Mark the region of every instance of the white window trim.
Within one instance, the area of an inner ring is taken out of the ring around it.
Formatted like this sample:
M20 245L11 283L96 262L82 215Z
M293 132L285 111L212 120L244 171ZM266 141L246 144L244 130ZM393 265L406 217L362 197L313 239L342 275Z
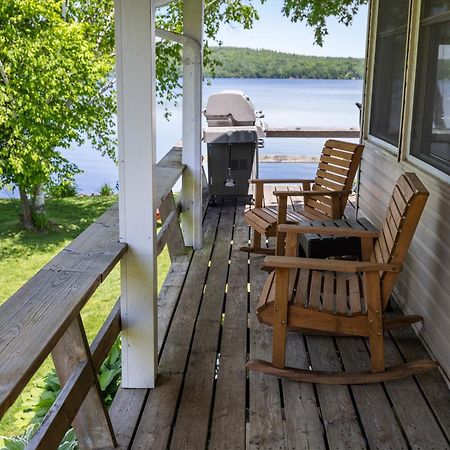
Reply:
M367 44L366 63L367 64L366 71L366 76L364 96L364 108L363 133L363 139L367 141L370 137L369 131L370 127L371 109L373 86L376 39L377 28L378 4L379 4L378 0L374 0L370 5L368 24Z
M402 162L410 164L414 167L438 179L447 183L449 182L449 175L445 173L436 167L424 161L411 153L411 135L414 111L414 101L416 82L417 65L419 46L419 39L421 19L422 4L423 0L412 1L411 18L409 25L410 37L407 52L408 64L405 91L406 94L403 115L403 122L400 147L400 157Z
M403 122L401 136L401 161L407 161L411 155L410 152L411 136L413 117L414 101L418 51L420 21L422 0L417 1L412 4L411 19L409 24L410 36L407 52L407 58L408 64L407 68L405 92L405 101L403 113Z
M450 183L450 175L447 174L435 167L418 158L411 154L407 154L407 159L403 160L404 163L410 165L435 178L446 183Z
M397 158L400 151L400 146L396 146L384 140L373 135L369 134L366 140L368 142L379 148L388 152L392 154Z

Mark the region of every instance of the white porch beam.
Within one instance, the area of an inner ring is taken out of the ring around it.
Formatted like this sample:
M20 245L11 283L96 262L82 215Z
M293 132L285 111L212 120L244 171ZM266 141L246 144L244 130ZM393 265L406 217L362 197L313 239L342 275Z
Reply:
M182 220L182 226L186 245L192 246L196 249L200 249L202 245L202 169L201 150L202 122L201 118L202 110L202 51L203 29L203 0L183 0L183 35L197 44L183 45L183 129L182 133L183 147L183 162L186 166L182 184L183 193L182 200L183 209Z
M156 160L155 119L155 54L154 3L150 0L115 0L116 57L118 109L119 165L119 184L120 240L128 244L128 249L121 263L122 358L123 367L122 385L126 388L151 388L155 386L157 365L156 254L155 190L154 167Z

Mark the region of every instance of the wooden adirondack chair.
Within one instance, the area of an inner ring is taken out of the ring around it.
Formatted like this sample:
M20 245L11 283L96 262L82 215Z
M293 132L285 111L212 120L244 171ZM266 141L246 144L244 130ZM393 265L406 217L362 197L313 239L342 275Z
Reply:
M320 233L341 236L351 235L358 236L367 241L374 240L372 253L369 261L352 261L299 258L291 255L296 255L298 233L316 233L318 228L282 224L282 231L287 233L286 252L288 256L266 256L265 264L276 269L269 276L262 291L257 309L258 320L273 327L273 347L272 362L253 360L248 363L249 369L304 382L331 384L355 384L391 380L434 368L438 364L430 360L422 360L385 368L383 331L423 320L420 316L407 316L391 319L384 318L384 312L429 194L415 174L407 173L400 176L394 189L385 221L380 232L339 228L320 228ZM368 337L371 357L371 371L338 373L303 370L285 367L286 338L288 330L312 333Z
M261 248L261 238L263 234L269 237L277 235L277 226L286 223L298 223L304 220L335 219L340 219L343 215L357 169L365 146L336 140L326 140L320 159L315 178L311 180L297 179L253 179L249 181L255 185L255 207L245 213L245 221L254 230L253 237L253 243L251 247L242 247L241 250L251 252L266 254L276 254L274 249ZM264 184L283 184L301 184L298 190L275 190L274 195L278 197L278 207L264 207ZM293 212L287 212L288 197L300 197L304 197L304 207ZM282 248L284 241L284 235L280 234L277 238L277 247Z

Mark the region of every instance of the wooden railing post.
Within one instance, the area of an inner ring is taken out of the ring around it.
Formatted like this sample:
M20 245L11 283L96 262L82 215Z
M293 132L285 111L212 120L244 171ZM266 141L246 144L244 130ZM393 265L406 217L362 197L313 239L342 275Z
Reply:
M171 260L173 261L175 257L185 255L186 253L186 248L184 242L183 236L178 218L177 207L172 191L170 191L162 200L159 210L163 225L167 222L168 229L167 231L168 235L166 240Z
M92 362L90 352L81 317L78 315L58 342L51 353L61 386L65 385L73 372L81 362L89 361L93 375L93 384L89 391L76 416L73 425L77 438L80 449L98 449L116 447L116 441L107 410L103 401L101 391Z

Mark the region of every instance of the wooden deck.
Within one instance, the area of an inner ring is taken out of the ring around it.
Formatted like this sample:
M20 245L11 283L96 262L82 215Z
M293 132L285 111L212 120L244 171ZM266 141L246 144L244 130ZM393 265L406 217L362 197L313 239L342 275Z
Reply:
M325 386L300 384L246 371L245 364L248 358L271 359L271 330L257 322L254 309L267 273L260 270L264 257L248 255L237 250L249 241L249 230L243 221L243 205L231 203L208 209L204 222L204 246L202 250L176 260L161 293L159 303L159 385L153 390L121 389L110 411L120 448L143 449L369 449L450 449L450 391L438 371L389 383L357 386ZM288 365L325 370L350 370L369 366L369 354L364 340L357 338L336 338L291 334L288 340ZM388 365L425 356L426 351L411 329L403 329L386 335L386 357Z

